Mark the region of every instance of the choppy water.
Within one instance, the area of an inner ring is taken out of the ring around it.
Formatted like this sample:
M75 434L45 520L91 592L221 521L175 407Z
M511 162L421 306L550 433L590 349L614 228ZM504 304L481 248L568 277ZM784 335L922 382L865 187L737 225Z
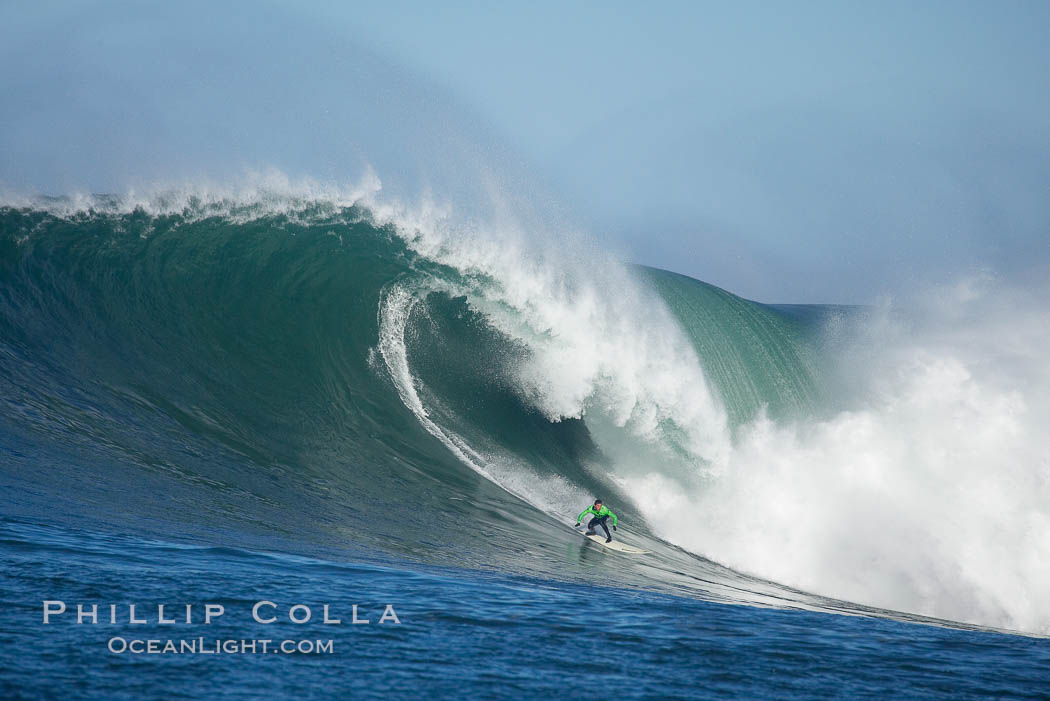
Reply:
M591 585L445 568L406 569L401 563L369 564L323 560L226 547L186 546L135 537L73 531L6 520L0 526L0 557L7 573L3 604L2 687L6 698L142 698L162 693L169 698L346 697L385 698L419 694L437 698L572 697L594 693L626 698L779 698L787 695L848 697L1045 698L1050 649L1043 640L849 616L726 605L611 586L608 553L594 552ZM270 652L214 654L136 654L123 647L137 641L199 640L211 651L219 640L271 640ZM185 601L195 604L193 624L156 624L156 603L168 603L166 616L183 616ZM76 623L75 604L102 603L99 624ZM43 624L43 594L71 609ZM311 622L292 624L287 611L297 603L311 607ZM314 644L313 652L271 652L286 640ZM208 626L202 623L204 603L221 604L225 611ZM277 616L275 623L257 624L250 613L255 603L270 600L278 606L260 608L263 620ZM135 603L148 624L129 625L127 604ZM108 601L120 604L118 624L107 622ZM400 622L378 623L390 603ZM340 624L320 623L323 605ZM366 624L351 623L354 604ZM331 652L316 651L330 642Z

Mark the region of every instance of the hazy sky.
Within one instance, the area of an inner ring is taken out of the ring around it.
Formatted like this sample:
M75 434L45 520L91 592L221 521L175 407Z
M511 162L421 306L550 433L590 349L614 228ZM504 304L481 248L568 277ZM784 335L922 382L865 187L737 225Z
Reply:
M762 301L864 302L878 294L987 267L1012 277L1050 259L1050 2L654 2L439 2L332 3L0 3L0 185L20 190L117 189L130 182L233 174L246 165L339 179L372 162L386 183L469 180L467 161L519 161L596 235L624 248L634 260L686 273Z

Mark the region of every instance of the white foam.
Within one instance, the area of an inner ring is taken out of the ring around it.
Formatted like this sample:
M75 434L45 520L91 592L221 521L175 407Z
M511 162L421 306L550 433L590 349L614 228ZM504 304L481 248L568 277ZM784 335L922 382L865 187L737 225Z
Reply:
M366 170L357 182L344 184L323 182L309 177L293 178L276 169L246 171L241 178L221 182L204 179L166 183L156 182L108 195L75 192L52 198L8 192L0 194L0 205L22 208L31 207L66 217L93 212L108 214L126 214L139 211L155 216L184 215L194 218L220 216L236 221L246 221L261 217L277 215L298 215L307 205L321 205L330 211L355 205L369 206L376 203L383 184L372 169Z
M442 440L459 459L484 476L557 519L571 518L593 496L560 479L541 478L520 460L492 451L483 453L433 419L420 398L405 349L406 320L417 300L430 289L462 296L497 329L528 346L529 355L517 372L517 389L526 400L553 421L595 413L630 440L675 457L689 474L714 473L723 468L730 445L726 413L710 389L690 343L657 296L640 286L622 264L576 232L549 228L549 222L531 221L493 187L486 220L456 216L452 209L425 198L413 209L396 202L370 202L378 222L391 223L409 247L430 260L454 268L465 277L460 284L438 279L419 281L420 290L398 285L386 291L380 312L380 352L404 402L428 432Z
M472 277L452 292L462 294L502 332L527 344L531 354L518 373L519 391L552 421L599 411L634 436L650 443L672 446L695 461L695 468L716 471L723 465L729 448L726 413L708 385L691 345L658 298L638 284L620 263L576 234L526 230L504 210L504 216L491 224L466 226L446 216L433 216L434 208L428 204L424 214L411 217L407 227L401 214L381 209L381 214L397 225L407 244L419 253Z
M544 477L538 475L524 463L509 456L478 451L452 430L435 422L420 398L409 364L405 341L406 325L419 298L403 285L395 285L384 291L379 313L380 331L378 349L403 403L409 408L426 431L443 443L461 462L514 495L557 518L587 500L587 495L558 476Z
M1050 451L1045 437L1050 415L1047 349L1050 345L1050 313L1042 306L1046 296L1011 292L996 294L967 282L955 290L931 295L910 323L902 324L885 313L873 322L859 346L847 354L852 380L864 379L863 403L828 420L780 426L763 417L746 429L733 448L725 475L701 489L683 490L681 484L657 473L620 480L644 504L651 523L670 540L740 570L819 593L874 606L1035 633L1050 633L1050 600L1045 596L1050 578Z
M693 350L659 302L639 288L622 268L604 257L574 258L583 247L527 234L510 221L464 232L448 226L414 229L405 239L420 253L484 280L464 293L502 331L527 343L533 354L519 376L520 391L552 419L590 415L589 426L610 461L608 476L621 486L663 538L729 566L802 589L863 604L991 626L1041 633L1050 632L1050 601L1040 594L1050 577L1050 465L1043 432L1050 422L1049 316L1036 299L988 295L988 279L969 279L955 289L927 296L908 324L900 322L892 305L871 320L859 344L843 353L842 386L853 389L852 408L826 420L780 426L762 415L731 441L723 409L710 391Z

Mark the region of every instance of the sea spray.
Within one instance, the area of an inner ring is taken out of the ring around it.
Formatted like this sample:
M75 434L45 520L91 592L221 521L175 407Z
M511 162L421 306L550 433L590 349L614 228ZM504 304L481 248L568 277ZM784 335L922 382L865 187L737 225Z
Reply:
M702 488L683 492L680 484L657 473L620 482L647 505L646 516L663 537L736 568L801 588L875 606L1044 634L1050 630L1050 614L1039 591L1050 576L1050 465L1043 435L1050 418L1045 349L1050 346L1050 316L1036 294L966 281L951 289L933 290L909 304L879 307L860 317L850 344L838 350L839 385L851 391L840 400L851 405L828 419L776 422L763 415L740 431L725 474Z
M988 296L966 281L947 300L934 294L919 323L903 329L884 316L857 314L865 322L850 333L855 342L828 363L827 371L846 362L848 378L826 378L827 385L855 388L857 395L830 400L851 405L827 418L820 415L773 420L765 409L738 427L731 443L723 409L704 375L703 366L725 361L690 344L669 320L664 307L600 266L568 265L545 247L530 257L523 232L505 229L460 239L414 231L408 244L451 267L483 274L496 282L467 298L500 329L526 343L536 359L522 371L519 388L554 419L583 415L606 456L607 477L627 494L663 538L735 568L818 593L876 606L962 621L1039 632L1050 630L1050 614L1033 590L1050 572L1050 489L1039 434L1047 423L1044 350L1050 339L1032 329L1050 329L1047 313L1029 298L967 311ZM793 371L804 377L814 367L802 364L800 351ZM607 426L620 427L638 443L621 440ZM749 349L738 347L720 351L743 355ZM988 339L1006 334L1001 345Z

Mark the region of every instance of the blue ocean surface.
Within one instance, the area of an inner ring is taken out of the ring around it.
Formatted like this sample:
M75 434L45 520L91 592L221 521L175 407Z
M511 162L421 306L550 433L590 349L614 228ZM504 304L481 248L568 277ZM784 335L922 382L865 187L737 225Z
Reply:
M0 555L5 573L0 660L4 698L143 698L160 694L168 698L401 698L422 693L431 698L572 698L594 694L619 698L782 698L786 696L857 698L1045 698L1050 651L1045 640L860 617L721 604L617 587L615 554L599 553L590 582L567 584L543 579L440 568L410 568L398 561L381 564L330 561L226 547L189 546L122 535L77 531L5 519L0 526ZM199 641L208 652L133 653L124 647L132 641ZM76 623L75 604L100 604L99 623ZM68 611L42 623L45 600L65 602ZM289 623L288 610L297 603L310 607L310 622ZM242 652L242 641L270 641L269 652ZM285 640L313 645L310 652L279 652ZM204 604L222 604L224 613L205 625ZM259 617L277 621L261 625L252 618L252 606L269 600ZM163 603L174 624L158 625L156 604ZM237 652L214 652L219 641L238 641ZM378 622L389 603L400 622ZM138 604L135 616L149 623L130 625L128 604ZM118 604L117 624L108 622L109 603ZM184 624L185 603L194 605L192 624ZM323 605L341 624L322 623ZM352 624L353 605L368 623Z

